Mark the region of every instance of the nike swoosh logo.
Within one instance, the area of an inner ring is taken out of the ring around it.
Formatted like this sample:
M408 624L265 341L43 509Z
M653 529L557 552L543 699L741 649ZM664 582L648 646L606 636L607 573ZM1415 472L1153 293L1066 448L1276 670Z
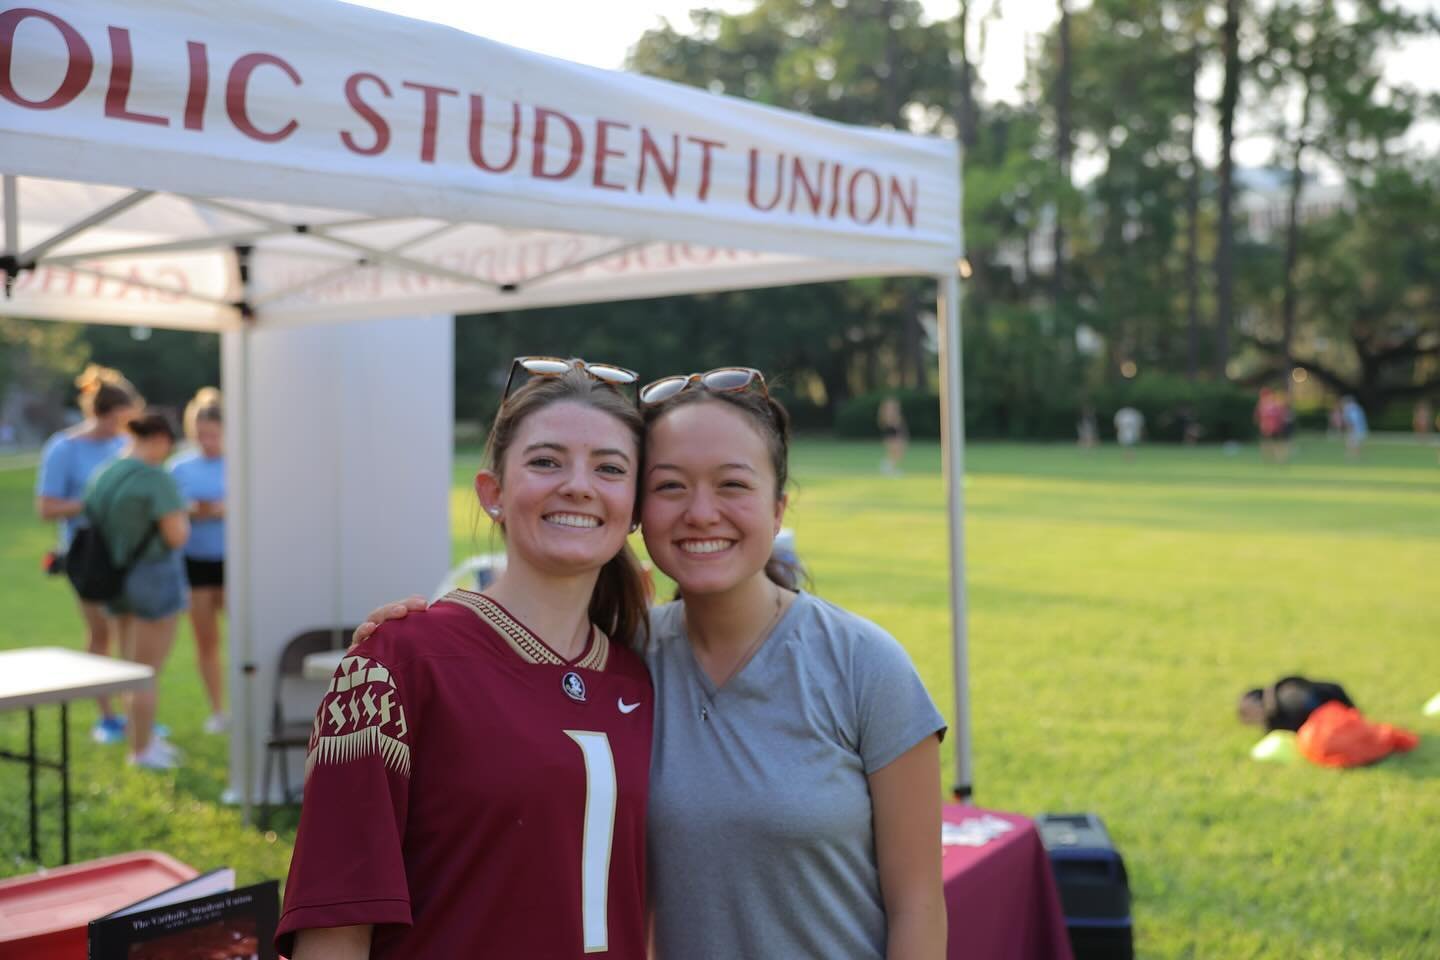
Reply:
M622 697L617 699L617 704L618 708L622 714L630 714L640 706L640 702L627 704Z

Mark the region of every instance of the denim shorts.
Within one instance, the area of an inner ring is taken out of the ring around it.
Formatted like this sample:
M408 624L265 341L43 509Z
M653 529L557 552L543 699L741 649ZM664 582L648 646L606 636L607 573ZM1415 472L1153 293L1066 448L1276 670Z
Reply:
M188 608L189 593L182 553L177 550L162 558L138 563L128 574L123 592L107 605L112 614L132 614L146 620L158 620L181 612Z

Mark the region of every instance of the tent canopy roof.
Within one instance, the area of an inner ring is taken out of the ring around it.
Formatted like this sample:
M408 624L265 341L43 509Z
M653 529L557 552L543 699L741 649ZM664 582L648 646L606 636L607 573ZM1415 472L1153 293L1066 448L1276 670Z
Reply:
M448 28L325 0L249 0L243 19L219 5L172 0L0 0L0 200L5 226L0 264L14 274L8 313L215 330L234 327L247 315L267 325L429 312L473 312L889 274L949 274L961 250L959 160L954 142L841 125L644 77L605 71L532 54Z

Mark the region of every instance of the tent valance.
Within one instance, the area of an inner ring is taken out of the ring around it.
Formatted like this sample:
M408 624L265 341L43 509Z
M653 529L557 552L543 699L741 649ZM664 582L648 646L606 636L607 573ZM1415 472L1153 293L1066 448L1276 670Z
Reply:
M245 310L277 323L393 315L395 308L468 312L886 274L947 273L960 253L958 159L954 142L841 125L665 82L558 61L446 28L342 4L251 0L243 8L162 0L131 4L38 0L21 5L0 4L0 165L9 178L3 197L9 271L33 274L11 286L31 314L184 326L233 326Z

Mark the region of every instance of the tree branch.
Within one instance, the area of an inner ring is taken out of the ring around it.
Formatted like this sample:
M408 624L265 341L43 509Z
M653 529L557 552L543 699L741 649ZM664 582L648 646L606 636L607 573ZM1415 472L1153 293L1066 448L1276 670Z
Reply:
M1316 360L1292 355L1288 359L1292 365L1302 367L1338 392L1344 394L1358 392L1358 385L1352 382L1339 373ZM1282 365L1287 359L1283 344L1277 341L1270 341L1253 335L1245 334L1242 339L1275 357ZM1281 365L1266 371L1266 376L1281 373L1288 373Z

